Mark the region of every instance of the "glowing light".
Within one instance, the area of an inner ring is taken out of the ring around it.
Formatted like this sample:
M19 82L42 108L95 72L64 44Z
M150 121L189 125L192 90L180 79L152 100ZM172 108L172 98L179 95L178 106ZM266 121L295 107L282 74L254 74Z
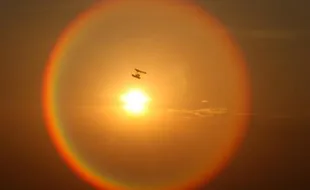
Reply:
M97 4L89 10L78 16L63 32L59 38L51 54L45 69L42 95L44 114L46 126L52 141L59 154L68 165L79 177L92 185L96 189L127 189L135 184L135 180L131 181L107 175L107 171L94 167L88 157L84 157L81 148L72 140L68 124L66 124L62 109L64 101L60 101L61 94L65 94L69 91L63 91L61 77L65 72L65 65L72 64L70 60L75 60L77 54L76 47L85 47L82 52L87 52L88 46L83 45L87 40L92 37L93 31L103 31L102 27L110 28L113 22L117 28L113 28L105 32L96 32L101 34L114 33L110 31L117 31L119 25L117 21L122 19L123 11L129 11L125 7L131 8L136 6L127 6L127 1L107 1L99 6ZM217 44L225 49L219 55L223 57L223 62L227 63L228 67L234 68L234 83L237 89L233 91L233 100L240 111L238 112L249 112L250 107L250 87L246 65L242 54L237 45L223 26L216 19L194 4L188 1L182 2L174 0L154 1L155 2L161 2L163 9L152 8L149 16L144 19L154 18L153 13L163 10L169 11L175 18L181 12L180 19L172 22L171 23L194 19L193 22L200 21L197 25L205 36L202 40L214 40L213 44ZM229 123L229 139L219 140L220 146L214 150L216 151L210 160L201 161L199 169L190 171L181 169L186 175L185 177L173 176L169 177L166 181L159 181L156 185L144 184L140 184L140 189L180 190L185 189L194 189L203 183L207 183L215 177L227 164L231 155L234 153L244 136L248 122L248 117L233 117ZM140 115L146 112L148 104L150 100L146 94L140 90L138 89L126 92L121 98L123 108L131 115ZM151 27L150 33L151 37L156 36L162 44L162 47L175 47L168 42L165 43L166 39L174 34L172 29L165 29L167 24L146 25ZM140 163L138 163L139 168L148 167L148 159L145 163L142 158ZM106 38L118 39L117 36L121 36L127 34L121 32ZM173 57L168 56L169 64L175 62ZM144 31L138 23L139 27L130 31ZM124 47L124 57L130 57L125 48ZM150 9L143 9L141 17ZM160 169L155 171L162 171L164 166L158 165ZM148 37L148 32L143 32L143 36ZM115 53L120 57L119 51L123 51L118 49ZM190 42L190 38L182 37ZM110 46L102 46L109 50ZM159 19L156 23L163 23ZM145 23L153 23L151 20ZM210 50L214 46L210 44ZM98 57L102 57L101 51ZM106 64L114 64L108 61ZM172 83L173 87L178 85ZM125 143L128 141L119 141ZM98 35L93 38L97 39ZM195 24L189 26L197 26ZM158 37L154 32L158 33ZM194 54L190 54L192 58ZM175 124L171 121L171 125ZM141 118L137 120L140 122Z
M121 96L121 100L124 104L124 106L123 107L126 112L137 115L140 115L146 112L147 106L147 105L150 101L150 99L147 94L142 91L138 89L133 89L129 91Z

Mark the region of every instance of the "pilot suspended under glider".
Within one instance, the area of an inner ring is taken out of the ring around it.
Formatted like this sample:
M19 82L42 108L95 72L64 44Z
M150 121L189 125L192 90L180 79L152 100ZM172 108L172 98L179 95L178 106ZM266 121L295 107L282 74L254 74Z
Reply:
M148 74L146 72L135 68L136 73L131 75L133 76L132 77L139 79L141 79L141 74Z

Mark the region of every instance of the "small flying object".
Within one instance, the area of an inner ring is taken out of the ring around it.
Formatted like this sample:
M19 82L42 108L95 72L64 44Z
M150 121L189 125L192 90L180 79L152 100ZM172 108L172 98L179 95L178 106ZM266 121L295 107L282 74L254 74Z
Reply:
M135 68L136 73L131 75L133 76L131 77L134 77L138 79L141 79L141 74L148 74L146 72Z

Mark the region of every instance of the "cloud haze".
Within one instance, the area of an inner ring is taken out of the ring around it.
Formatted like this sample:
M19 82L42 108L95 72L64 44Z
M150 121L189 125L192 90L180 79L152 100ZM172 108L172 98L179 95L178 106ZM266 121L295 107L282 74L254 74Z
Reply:
M250 38L259 39L265 39L284 40L294 40L308 38L310 37L310 35L309 31L301 30L295 30L275 29L250 29L252 28L244 29L238 29L230 28L229 30L236 35L239 36Z
M226 113L227 113L228 110L225 108L203 108L201 109L169 109L168 111L169 113L181 115L185 117L212 117L216 115L222 115Z

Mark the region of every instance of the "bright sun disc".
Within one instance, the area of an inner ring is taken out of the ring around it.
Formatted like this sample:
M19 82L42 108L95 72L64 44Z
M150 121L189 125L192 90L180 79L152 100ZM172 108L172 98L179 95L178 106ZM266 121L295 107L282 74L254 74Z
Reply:
M129 91L121 96L121 100L124 104L124 106L123 107L126 112L133 114L141 114L145 112L147 107L147 105L150 100L150 99L147 95L147 94L142 91L138 89L133 89Z

